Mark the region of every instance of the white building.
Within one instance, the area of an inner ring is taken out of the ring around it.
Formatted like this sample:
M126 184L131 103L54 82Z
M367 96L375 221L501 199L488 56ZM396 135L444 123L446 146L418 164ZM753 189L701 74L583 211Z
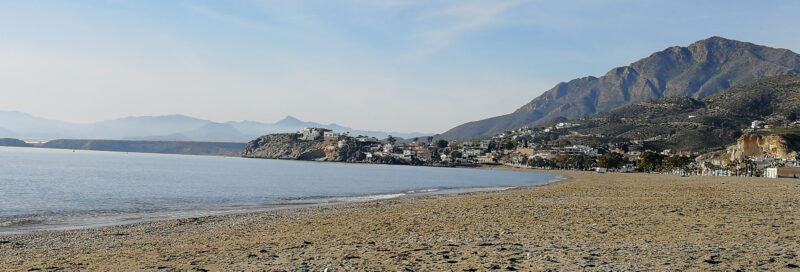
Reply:
M309 141L316 140L324 136L324 134L331 131L332 130L321 128L305 128L303 131L299 132L300 136L300 139L303 140Z
M394 149L394 146L392 144L388 143L383 146L383 152L390 153L392 153Z
M323 135L326 138L337 138L342 135L341 133L337 133L332 131L325 131Z

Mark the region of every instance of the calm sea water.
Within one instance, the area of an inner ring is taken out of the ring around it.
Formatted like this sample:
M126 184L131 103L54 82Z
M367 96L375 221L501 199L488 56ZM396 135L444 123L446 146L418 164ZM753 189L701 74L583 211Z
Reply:
M71 150L0 147L0 233L20 232L43 229L64 229L173 218L181 218L293 206L370 200L423 194L446 193L500 189L511 187L546 183L555 179L553 175L487 170L331 163L251 159L227 157L174 155Z

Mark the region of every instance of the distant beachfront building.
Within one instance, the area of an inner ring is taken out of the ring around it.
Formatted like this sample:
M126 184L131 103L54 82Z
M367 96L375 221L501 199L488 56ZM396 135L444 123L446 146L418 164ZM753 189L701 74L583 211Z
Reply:
M800 167L775 167L771 168L766 168L764 176L768 178L800 178Z

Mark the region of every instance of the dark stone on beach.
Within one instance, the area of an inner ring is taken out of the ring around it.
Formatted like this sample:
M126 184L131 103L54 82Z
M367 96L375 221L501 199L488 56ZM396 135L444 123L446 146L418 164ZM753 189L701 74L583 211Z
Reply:
M263 249L258 252L260 253L267 253L267 250L265 249Z
M791 268L793 269L800 268L800 266L799 266L795 264L790 263L786 265L787 268Z
M255 254L250 254L246 257L250 258L254 258L258 256Z
M713 255L709 258L703 261L704 262L708 264L713 264L715 265L720 263L723 261L718 260L718 257L720 256L714 255Z
M505 269L508 271L517 271L519 270L515 267L510 266Z
M160 270L165 269L169 269L169 267L167 266L159 266L156 268Z
M6 240L2 240L1 239L0 244L7 244L11 242Z

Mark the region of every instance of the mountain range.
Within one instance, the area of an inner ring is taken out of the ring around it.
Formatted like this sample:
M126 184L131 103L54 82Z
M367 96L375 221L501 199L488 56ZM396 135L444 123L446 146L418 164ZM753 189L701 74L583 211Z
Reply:
M779 49L717 37L713 37L690 44L688 47L671 47L635 62L627 66L614 68L601 77L585 77L561 83L509 114L463 124L449 130L437 137L449 139L465 139L486 137L525 126L540 126L559 120L571 120L609 111L619 107L668 96L680 96L701 99L733 86L757 79L778 75L787 75L800 73L800 55L785 49Z
M358 130L335 124L324 124L302 121L290 116L274 123L264 123L252 121L233 121L221 123L180 115L150 116L128 117L86 124L80 124L42 118L16 111L0 111L0 138L9 137L36 140L44 140L64 138L79 139L108 139L131 140L167 141L239 142L244 143L266 134L295 132L308 127L319 127L331 129L337 132L376 137L381 139L386 138L390 135L401 138L413 138L431 134L370 131Z
M734 143L743 134L743 130L751 127L753 121L760 121L767 128L751 129L752 133L781 135L791 150L800 150L800 74L794 74L760 79L733 87L702 99L676 95L625 106L580 120L570 122L579 125L568 129L555 130L538 136L538 141L567 141L573 144L585 144L602 145L608 143L625 143L635 140L644 143L645 148L654 150L693 151L701 151L717 150Z

